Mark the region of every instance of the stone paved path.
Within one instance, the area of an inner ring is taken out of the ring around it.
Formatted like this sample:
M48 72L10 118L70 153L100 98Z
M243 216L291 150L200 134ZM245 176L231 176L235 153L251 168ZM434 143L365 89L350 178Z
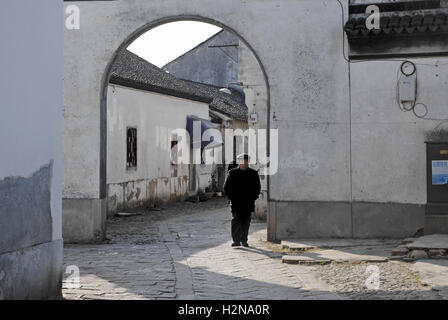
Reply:
M337 295L328 291L329 287L308 272L301 272L299 266L292 266L281 263L282 253L275 253L265 248L266 234L266 223L252 221L249 239L250 248L230 248L230 212L224 199L213 199L207 202L196 204L186 203L173 205L162 211L151 211L144 215L128 217L113 218L108 223L108 243L96 245L65 245L65 266L75 265L79 268L81 279L79 289L68 288L71 282L65 278L63 292L65 299L339 299Z
M369 290L365 289L366 269L370 264L333 263L323 266L309 266L282 264L281 259L285 252L280 251L281 245L273 245L266 242L266 223L252 221L249 238L250 248L232 248L230 238L230 212L225 199L213 199L199 204L185 203L172 204L160 211L150 211L137 216L111 218L108 222L108 242L96 245L65 245L65 267L78 266L80 273L80 288L69 288L72 283L65 274L63 294L66 299L444 299L439 293L422 284L410 270L411 264L393 262L373 263L380 269L381 290Z

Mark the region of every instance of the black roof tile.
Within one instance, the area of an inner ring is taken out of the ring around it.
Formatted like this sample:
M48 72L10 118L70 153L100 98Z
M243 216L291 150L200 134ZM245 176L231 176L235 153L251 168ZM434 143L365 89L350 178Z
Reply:
M438 10L440 12L427 12L423 13L410 11L400 12L392 12L387 15L382 15L380 19L380 29L367 29L366 24L366 15L351 15L349 19L346 23L344 29L350 41L351 40L359 38L374 38L380 36L405 35L433 33L444 33L448 32L448 12Z

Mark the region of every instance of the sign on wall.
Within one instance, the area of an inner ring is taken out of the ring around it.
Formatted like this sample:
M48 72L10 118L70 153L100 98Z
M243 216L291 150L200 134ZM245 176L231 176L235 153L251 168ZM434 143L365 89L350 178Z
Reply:
M438 160L436 161L432 161L432 183L433 185L437 185L448 184L448 160Z

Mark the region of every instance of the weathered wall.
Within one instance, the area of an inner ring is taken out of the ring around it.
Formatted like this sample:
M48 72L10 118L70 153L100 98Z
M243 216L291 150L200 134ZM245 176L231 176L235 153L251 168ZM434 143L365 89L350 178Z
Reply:
M281 61L280 72L269 70L271 107L269 123L271 129L278 129L279 141L279 168L277 174L269 177L269 198L275 201L269 208L268 225L268 237L278 239L296 237L304 237L312 235L349 237L350 212L339 208L340 203L351 201L350 192L350 169L349 80L348 65L343 56L343 37L341 9L337 1L300 1L300 9L294 13L295 24L286 19L282 33L293 33L295 37L286 44L282 42L281 50L276 53L277 61ZM282 49L286 46L290 47L294 52ZM286 28L291 23L295 26Z
M425 141L430 141L433 134L438 131L448 133L448 123L435 120L424 120L416 117L412 111L406 112L401 111L396 101L397 93L397 74L400 68L401 62L370 61L350 65L351 91L351 133L352 185L353 201L358 202L390 203L401 204L408 209L403 212L398 210L370 212L365 204L359 204L359 208L353 212L355 234L377 234L382 224L400 225L400 220L411 222L414 232L424 227L425 207L427 200L426 175L426 148ZM418 88L417 99L428 107L427 118L440 119L448 119L448 113L446 107L446 88L448 81L448 59L441 57L436 58L408 59L416 64ZM415 109L417 114L423 114L423 105L417 105Z
M294 17L298 32L288 45L295 48L294 54L282 49L277 51L277 59L281 62L279 78L271 77L271 129L279 128L279 169L277 174L271 177L270 197L278 201L346 201L350 199L349 158L349 109L348 66L342 55L341 15L336 1L300 1L300 9ZM291 21L284 21L284 33L291 32L292 27L286 27ZM312 32L305 32L318 23L320 27Z
M129 207L183 198L189 194L189 165L179 165L173 168L170 157L171 151L171 131L175 129L186 129L187 115L193 115L209 120L209 104L116 85L109 85L108 92L108 122L107 148L108 152L107 163L108 211L112 213L119 209ZM137 127L137 168L126 168L126 127ZM200 187L210 179L210 170L204 171L205 179L209 176L207 181L201 181Z
M314 201L305 204L299 211L293 203L277 203L273 209L288 218L277 219L277 230L279 238L298 237L318 237L324 235L338 237L402 237L411 236L436 218L425 215L426 193L426 150L425 141L447 137L447 127L448 114L446 110L446 94L444 90L448 81L448 59L442 57L432 58L409 59L416 64L418 86L417 101L425 104L428 110L427 119L419 119L412 111L403 112L397 104L397 82L401 61L362 61L350 65L350 93L349 118L350 134L347 138L350 173L350 202L326 203ZM416 114L422 114L426 111L421 104L415 107ZM319 212L327 212L324 214L315 214Z
M418 119L412 112L402 112L396 101L397 93L397 74L400 68L401 62L395 61L370 61L350 65L351 89L351 110L353 193L353 200L360 201L409 203L416 204L426 204L426 148L425 143L436 128L448 130L448 126L439 125L442 121ZM448 113L446 107L446 96L445 88L448 82L448 66L442 63L448 63L448 58L408 59L417 65L418 101L427 104L429 118L444 118L448 120ZM434 66L437 62L442 65L438 67ZM417 106L415 111L419 112L420 106Z
M0 33L2 40L2 49L0 55L0 155L0 299L38 299L59 297L61 288L62 264L61 210L61 153L62 57L62 36L63 20L62 1L51 0L35 1L30 0L18 1L11 1L0 2Z

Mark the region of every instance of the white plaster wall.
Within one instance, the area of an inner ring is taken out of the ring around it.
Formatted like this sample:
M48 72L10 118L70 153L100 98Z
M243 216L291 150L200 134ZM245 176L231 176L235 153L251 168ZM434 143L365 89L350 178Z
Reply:
M343 37L341 8L336 0L331 1L298 1L293 3L297 6L294 11L284 12L275 27L277 40L265 35L265 41L276 50L275 54L276 64L267 64L267 71L269 76L271 97L270 129L278 129L278 144L279 166L278 173L270 177L270 197L275 200L286 201L350 201L350 155L349 97L348 64L343 57ZM266 9L266 15L273 13Z
M238 49L238 81L242 82L245 94L245 101L248 108L248 126L253 129L266 129L268 125L267 121L268 105L267 88L263 73L256 59L250 50L245 45L240 45ZM267 212L267 195L268 189L266 176L260 176L261 188L261 194L255 205L255 212L257 217L266 218ZM257 152L257 157L260 156L257 144L249 146L253 153ZM257 114L257 122L253 123L250 119L251 114ZM258 159L256 164L252 165L253 168L258 169L261 167ZM262 137L257 134L258 139ZM265 140L268 137L264 136Z
M238 81L243 83L243 87L245 94L245 101L248 108L248 115L255 112L258 116L258 120L255 124L249 121L249 127L256 129L260 128L265 129L267 128L267 108L268 110L267 102L267 88L263 73L256 59L250 50L244 45L240 45L238 53Z
M62 2L57 0L20 0L1 0L0 5L0 33L2 41L0 55L0 180L6 177L15 176L28 177L43 166L48 165L53 159L53 172L51 188L52 235L54 240L61 239L61 172L62 74L63 57L62 52L62 39L63 13Z
M167 178L171 177L170 147L171 131L175 129L186 129L187 115L194 115L209 120L208 104L151 92L115 85L108 85L108 106L107 110L108 120L108 134L107 139L108 143L107 172L107 184L156 178ZM137 169L126 169L126 127L137 127ZM188 166L179 166L178 176L188 176Z
M439 130L448 130L448 123L434 120L423 120L418 118L411 112L404 112L399 109L396 99L397 72L402 62L394 61L369 61L350 65L352 108L352 140L353 200L358 201L388 202L426 204L426 144L428 135L432 133L437 126ZM448 119L447 97L448 71L448 58L439 58L409 59L417 64L418 102L422 102L428 106L428 118ZM420 110L418 105L416 111ZM434 66L438 62L438 67Z

